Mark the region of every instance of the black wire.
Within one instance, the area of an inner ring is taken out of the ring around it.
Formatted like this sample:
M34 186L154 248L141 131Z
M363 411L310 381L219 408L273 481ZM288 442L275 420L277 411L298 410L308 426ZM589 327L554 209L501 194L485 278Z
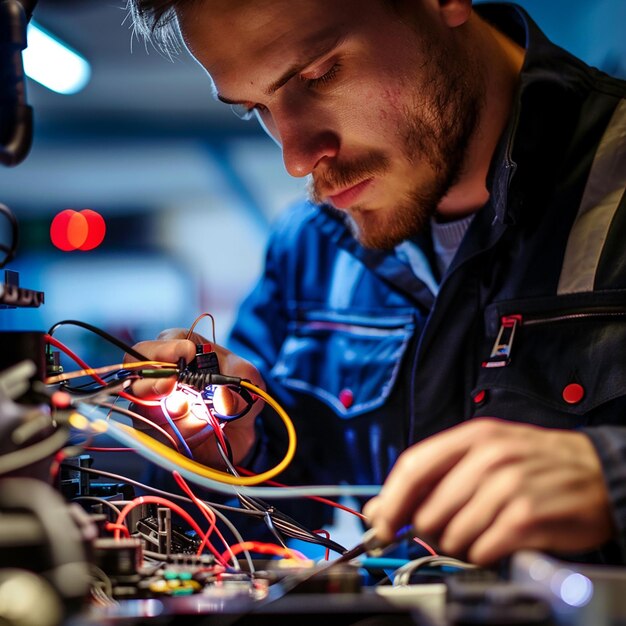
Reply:
M147 357L136 350L121 340L101 329L88 323L76 320L63 320L53 325L48 332L49 335L53 335L54 331L62 325L74 325L90 331L103 338L132 356L141 361L150 361Z
M14 215L7 205L0 203L0 213L6 217L11 226L11 242L9 246L5 246L4 244L0 244L0 250L6 253L6 255L0 263L0 270L14 258L18 246L19 238L19 230L18 223Z
M346 548L339 544L307 529L294 519L259 498L246 496L237 491L237 496L240 502L246 509L265 512L264 522L274 537L284 546L286 545L277 531L282 531L285 535L311 543L321 545L340 554L346 553ZM239 474L216 437L217 448L230 473L238 478Z
M84 385L72 387L63 383L67 381L61 381L60 388L63 390L76 395L87 395L110 389L120 385L129 380L140 377L130 375L125 377L122 379L116 379L108 382L104 385L95 385L91 384L91 386Z
M61 463L61 467L66 467L74 471L89 473L109 478L133 485L162 496L193 504L193 501L188 497L177 494L156 488L125 476L102 470L73 465L69 463ZM203 499L210 507L230 512L242 514L255 517L263 517L264 513L216 503Z
M85 374L85 376L89 376L91 380L80 385L73 386L72 388L69 384L69 380L63 380L59 382L59 386L65 390L69 392L75 391L78 392L87 389L90 391L94 391L103 386L92 379L91 375ZM113 376L117 375L118 372L111 372L99 376L104 380L110 379Z

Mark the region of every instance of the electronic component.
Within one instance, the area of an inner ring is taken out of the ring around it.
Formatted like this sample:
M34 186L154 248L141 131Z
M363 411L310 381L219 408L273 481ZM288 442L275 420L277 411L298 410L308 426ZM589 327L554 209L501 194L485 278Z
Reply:
M145 542L151 545L151 549L155 550L161 554L177 554L184 555L191 554L195 554L202 542L194 531L190 531L186 532L181 526L169 522L166 527L165 521L162 516L163 511L169 512L169 509L158 508L157 517L151 516L139 520L136 525L136 531Z
M24 288L19 286L19 276L18 272L4 269L4 282L0 284L0 308L13 308L22 307L35 308L41 306L44 302L44 292Z

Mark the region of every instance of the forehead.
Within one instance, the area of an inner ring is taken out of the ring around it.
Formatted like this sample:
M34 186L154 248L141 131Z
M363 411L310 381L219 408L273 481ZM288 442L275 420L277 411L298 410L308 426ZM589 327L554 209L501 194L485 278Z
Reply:
M346 27L356 21L366 5L373 4L374 0L201 0L184 5L177 13L180 26L185 42L190 51L206 69L217 84L225 80L229 81L243 71L258 70L265 72L279 71L286 63L290 64L300 56L315 54L317 48L321 51L333 37L337 38Z

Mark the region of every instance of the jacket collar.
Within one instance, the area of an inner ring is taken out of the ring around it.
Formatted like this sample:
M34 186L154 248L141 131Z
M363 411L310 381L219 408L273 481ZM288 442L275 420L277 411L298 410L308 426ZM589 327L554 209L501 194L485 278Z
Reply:
M546 144L546 134L554 133L555 118L546 119L537 113L545 104L547 97L551 98L585 88L589 80L583 63L561 48L550 42L524 9L517 5L505 3L485 3L474 6L477 13L526 49L518 90L509 123L496 148L488 177L490 199L469 228L476 233L480 229L482 235L463 242L464 255L457 255L453 266L457 266L462 260L491 246L498 240L508 225L515 224L520 218L524 199L519 193L511 194L511 187L520 181L519 168L528 169L524 161L524 153L535 153L532 137ZM353 254L380 277L427 307L432 305L434 298L427 285L391 252L365 249L352 236L342 218L327 207L321 206L313 221L335 244ZM418 236L420 245L432 262L432 245L429 231ZM542 176L550 176L553 168L534 163L531 170Z

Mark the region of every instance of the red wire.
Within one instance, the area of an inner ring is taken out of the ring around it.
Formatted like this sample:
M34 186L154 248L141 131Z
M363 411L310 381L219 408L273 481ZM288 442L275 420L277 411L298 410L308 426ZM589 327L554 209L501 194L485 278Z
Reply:
M252 541L246 541L248 542L238 543L231 546L231 551L235 554L245 551L255 552L265 554L270 554L287 558L308 561L307 557L297 550L282 547L275 544ZM221 555L223 559L228 553L226 552Z
M141 496L134 499L125 506L120 513L115 524L122 524L129 512L134 508L143 503L150 504L157 504L168 507L182 517L192 528L198 535L204 539L205 535L191 515L175 503L167 499L156 496ZM219 553L215 550L214 554L218 560L222 565L227 566L227 564ZM119 539L119 529L115 529L114 534L114 539ZM212 548L211 544L207 544L210 550Z
M304 496L310 499L323 503L355 515L364 521L367 521L367 517L361 513L350 508L322 497L314 496ZM413 540L424 548L433 556L439 556L437 552L428 544L423 540L415 536ZM254 475L254 473L244 468L238 466L236 470L245 475ZM287 485L274 481L270 480L265 482L266 484L279 487L287 487ZM313 531L317 533L322 531Z
M56 347L62 351L84 369L87 370L93 369L69 348L52 336L47 333L44 337L46 342ZM143 400L125 392L119 392L117 395L137 404L145 406L159 406L161 402L153 401ZM106 382L96 373L93 372L88 374L89 375L102 385L106 385Z
M413 541L417 543L424 548L433 556L439 556L438 554L431 546L421 539L417 537L413 537Z
M338 503L319 496L303 496L306 498L340 509L356 516L365 521L367 520L366 516L355 510ZM284 488L289 486L272 480L264 481L268 485ZM254 475L254 473L244 468L237 466L237 471L245 475L250 476Z
M121 524L117 524L109 522L105 523L105 529L108 531L116 531L124 533L127 538L130 538L130 533L128 529L125 525Z
M45 341L61 350L68 356L84 369L88 370L93 368L88 365L77 355L69 348L59 341L54 337L48 334L44 336ZM101 384L106 385L106 383L98 374L93 373L89 375L91 375L95 380Z
M53 460L50 466L49 472L50 480L51 484L55 484L58 476L61 464L67 457L67 452L63 449L58 451L55 455Z
M137 451L133 448L119 448L97 447L93 447L84 447L84 450L88 451L105 452L126 452L128 451L133 452Z
M326 539L330 539L330 534L327 530L323 529L313 530L314 533L323 535ZM325 552L325 560L327 561L329 560L330 550L327 546Z
M228 548L229 544L225 539L216 524L215 514L202 503L200 499L195 495L185 480L176 470L172 472L174 478L181 489L191 498L194 503L209 522L210 526L205 535L201 544L198 549L198 554L201 554L203 548L206 544L214 555L221 557L217 551L213 551L213 546L207 542L209 537L214 530L224 545Z

